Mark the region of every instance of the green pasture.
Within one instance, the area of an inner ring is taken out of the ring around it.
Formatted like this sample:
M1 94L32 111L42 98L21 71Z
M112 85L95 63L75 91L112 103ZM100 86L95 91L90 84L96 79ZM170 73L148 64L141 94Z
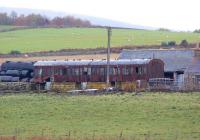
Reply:
M21 52L26 52L45 51L65 49L88 48L95 48L106 47L107 43L107 32L105 29L95 28L38 28L34 29L30 29L5 32L0 32L0 53L8 53L13 50L17 50ZM195 33L183 32L175 32L155 31L141 30L119 29L113 29L112 34L111 43L112 47L116 47L128 45L138 46L147 45L160 45L162 41L176 41L178 45L184 38L190 43L199 42L200 40L200 34ZM6 28L1 26L0 26L0 28Z
M47 136L70 136L71 138L94 137L96 138L101 137L110 137L115 138L124 137L128 139L160 139L170 139L168 140L177 139L183 140L190 139L200 139L200 93L194 93L193 94L187 93L143 93L136 95L129 93L130 94L119 95L121 94L113 95L91 96L84 95L80 96L52 95L32 94L6 95L0 96L0 135L15 135L24 137L27 136L36 136L40 135Z

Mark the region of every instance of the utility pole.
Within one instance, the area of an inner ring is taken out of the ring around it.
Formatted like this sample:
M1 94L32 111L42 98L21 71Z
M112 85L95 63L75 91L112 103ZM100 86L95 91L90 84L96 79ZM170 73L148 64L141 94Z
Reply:
M110 79L109 80L110 72L110 49L111 35L111 31L112 31L111 27L107 27L108 38L107 49L107 77L106 81L107 85L107 89L109 87Z

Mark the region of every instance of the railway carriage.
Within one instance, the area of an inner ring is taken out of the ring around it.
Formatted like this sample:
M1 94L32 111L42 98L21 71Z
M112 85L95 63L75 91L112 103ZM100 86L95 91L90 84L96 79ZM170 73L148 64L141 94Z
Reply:
M39 84L44 84L47 82L52 82L55 84L64 84L62 85L74 84L76 88L81 89L83 84L87 84L86 88L94 88L101 89L106 87L107 64L107 60L85 60L75 61L69 60L71 61L39 61L34 64L34 81ZM164 78L164 64L161 60L157 59L131 59L129 60L110 60L109 77L111 86L116 87L122 89L128 88L132 90L136 87L136 81L140 81L147 82L151 78Z

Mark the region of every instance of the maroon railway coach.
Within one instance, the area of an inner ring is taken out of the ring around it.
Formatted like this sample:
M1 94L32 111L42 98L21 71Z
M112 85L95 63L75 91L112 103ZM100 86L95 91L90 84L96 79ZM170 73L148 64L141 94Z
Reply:
M75 61L69 60L71 61L39 61L34 64L34 81L37 83L45 84L44 83L52 81L55 83L80 83L78 84L85 83L105 83L106 81L107 69L107 61L105 60L85 60ZM116 85L117 83L128 82L134 82L138 80L142 80L147 81L151 78L163 78L164 76L164 64L162 60L156 59L128 59L126 60L111 60L110 63L110 74L109 72L110 77L110 81L112 85Z

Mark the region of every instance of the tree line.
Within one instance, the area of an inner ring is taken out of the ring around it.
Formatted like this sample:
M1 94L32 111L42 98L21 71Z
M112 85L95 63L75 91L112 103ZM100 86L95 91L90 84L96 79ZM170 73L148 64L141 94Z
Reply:
M87 20L83 20L78 18L72 17L74 16L57 17L50 19L46 17L39 14L35 14L23 15L24 14L19 15L15 12L14 11L9 14L5 13L0 13L0 25L7 25L22 26L39 27L53 26L54 27L88 27L92 26L91 22Z

